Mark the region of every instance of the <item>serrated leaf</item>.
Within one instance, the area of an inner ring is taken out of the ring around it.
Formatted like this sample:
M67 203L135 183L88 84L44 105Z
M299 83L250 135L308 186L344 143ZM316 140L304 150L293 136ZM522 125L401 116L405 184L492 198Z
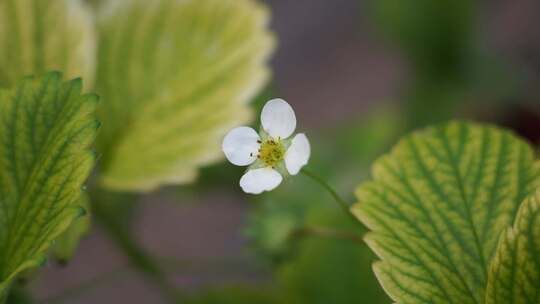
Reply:
M86 193L82 193L77 202L85 211L85 215L75 219L67 229L56 239L51 252L55 259L62 263L64 263L71 259L77 248L82 237L87 234L91 224L90 207L88 195Z
M374 265L376 275L388 294L398 303L483 303L489 263L495 252L500 233L513 222L520 204L540 183L540 166L534 163L534 155L530 146L510 132L486 125L452 122L421 131L406 137L387 155L378 160L373 167L373 180L360 186L357 192L359 202L351 209L371 231L366 237L366 242L382 260Z
M81 0L0 0L0 48L2 52L0 59L0 87L13 87L21 77L29 75L38 75L51 70L58 70L63 72L67 78L83 77L87 86L92 84L95 71L95 52L96 46L95 29L90 11Z
M265 82L269 75L266 62L273 47L273 38L267 29L268 12L265 7L251 0L198 0L178 1L166 0L152 1L133 0L120 2L111 2L112 6L104 6L99 24L101 36L99 53L98 90L106 99L100 113L105 128L100 138L99 147L103 154L102 182L109 188L120 190L147 191L164 184L181 184L194 180L198 167L221 158L220 144L222 136L232 127L246 122L252 117L247 103Z
M505 231L502 236L496 253L491 263L486 294L486 304L504 304L508 303L517 304L536 304L540 303L540 188L537 193L528 198L520 207L516 220L513 226Z
M94 95L81 95L82 84L81 79L63 83L59 73L49 73L42 77L25 79L14 89L7 91L0 91L0 299L4 295L11 282L20 272L39 265L43 261L52 241L68 227L73 220L82 214L82 207L76 204L82 184L87 177L93 165L95 157L88 149L95 136L98 125L94 113L98 97Z

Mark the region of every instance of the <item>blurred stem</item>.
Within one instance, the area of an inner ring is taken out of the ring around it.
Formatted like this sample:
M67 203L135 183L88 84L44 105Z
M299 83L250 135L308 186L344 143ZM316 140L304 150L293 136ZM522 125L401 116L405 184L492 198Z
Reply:
M225 273L230 273L238 274L238 270L246 267L245 259L238 259L222 258L218 259L194 258L181 259L174 257L172 258L161 258L154 260L169 274L177 274L180 270L182 274L190 273L201 275L215 275L217 270L221 270ZM80 283L70 289L64 290L60 293L39 301L42 304L56 304L71 303L84 294L100 287L125 278L134 274L132 267L127 266L123 266L112 270L101 273L90 279ZM249 263L246 264L250 266L251 271L255 271L259 273L262 271L270 271L261 267L258 263Z
M345 201L334 189L333 187L329 185L326 181L317 175L310 171L302 168L301 173L313 180L321 186L333 197L335 201L340 207L354 223L361 224L359 221L350 210L350 204Z
M130 265L144 276L148 281L161 291L163 295L167 297L171 303L181 303L184 297L181 293L168 279L166 275L160 267L158 262L137 243L131 236L128 228L119 219L119 215L114 213L114 208L111 208L110 204L120 203L115 200L121 199L132 198L131 195L114 194L100 189L92 192L92 197L93 215L96 220L103 228L109 237L126 256L129 260Z

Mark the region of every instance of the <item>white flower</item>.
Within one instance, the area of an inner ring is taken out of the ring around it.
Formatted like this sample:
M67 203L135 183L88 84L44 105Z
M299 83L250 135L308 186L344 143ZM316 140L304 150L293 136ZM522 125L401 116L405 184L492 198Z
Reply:
M229 161L235 165L242 166L251 166L240 180L240 185L246 193L257 194L275 189L283 180L283 176L298 174L302 167L307 164L310 156L310 144L305 134L299 133L290 139L296 127L296 119L294 111L288 103L281 99L273 99L266 103L261 114L261 130L259 134L252 128L243 126L233 129L225 136L222 146L223 151Z

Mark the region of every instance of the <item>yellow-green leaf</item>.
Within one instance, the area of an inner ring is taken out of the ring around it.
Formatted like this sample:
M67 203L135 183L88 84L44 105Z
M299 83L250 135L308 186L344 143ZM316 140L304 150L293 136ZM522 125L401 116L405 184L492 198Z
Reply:
M366 237L366 241L381 260L374 265L375 273L387 293L398 303L453 303L457 304L480 303L484 301L489 263L495 252L500 234L513 222L520 204L540 183L540 166L534 163L534 153L529 145L511 133L491 126L471 123L452 122L414 133L406 137L387 155L378 160L373 167L373 180L361 185L357 191L358 203L351 209L371 231Z
M531 196L521 205L514 225L503 233L495 256L491 264L486 295L486 304L536 304L540 303L540 188L537 193Z
M99 115L105 126L100 136L99 147L103 155L102 181L107 187L118 190L147 191L164 184L178 184L190 182L194 179L199 167L221 158L220 144L222 137L231 127L248 122L252 115L247 103L267 80L269 74L266 62L273 48L273 37L268 30L268 9L254 0L188 0L184 1L162 0L151 1L129 0L103 5L99 23L101 37L99 46L98 91L105 99Z
M63 72L67 78L84 77L86 85L91 85L95 71L95 50L96 46L95 29L90 11L81 0L0 0L0 48L2 52L0 59L0 87L10 87L15 85L21 77L29 75L37 75L52 70L58 70Z
M77 248L82 237L87 234L91 224L90 208L89 199L85 192L79 198L77 203L85 210L85 216L75 219L67 229L56 239L51 252L55 259L56 259L60 262L64 263L71 259Z
M41 264L53 240L67 228L73 220L84 213L82 207L76 203L81 193L81 187L93 165L95 156L87 149L94 139L98 125L94 114L97 101L97 95L81 95L82 83L80 79L67 82L63 82L59 73L49 73L42 77L23 79L17 87L10 90L0 91L0 298L5 295L6 290L18 273Z

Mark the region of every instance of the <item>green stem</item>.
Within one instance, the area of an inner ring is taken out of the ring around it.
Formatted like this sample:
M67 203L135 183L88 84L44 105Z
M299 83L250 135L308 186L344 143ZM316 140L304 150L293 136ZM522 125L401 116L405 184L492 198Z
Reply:
M103 193L99 193L93 200L93 215L96 220L103 228L109 237L126 256L129 260L130 265L144 276L152 284L162 292L162 294L168 298L169 302L176 303L181 303L184 297L180 292L168 279L166 275L160 267L158 262L149 254L132 238L128 229L122 224L111 210L107 204L114 204L115 202L103 197Z
M357 224L361 224L354 214L350 210L350 205L343 199L341 197L326 181L317 175L310 171L302 168L301 173L313 180L321 186L333 197L336 202L340 207L347 215L351 220Z

